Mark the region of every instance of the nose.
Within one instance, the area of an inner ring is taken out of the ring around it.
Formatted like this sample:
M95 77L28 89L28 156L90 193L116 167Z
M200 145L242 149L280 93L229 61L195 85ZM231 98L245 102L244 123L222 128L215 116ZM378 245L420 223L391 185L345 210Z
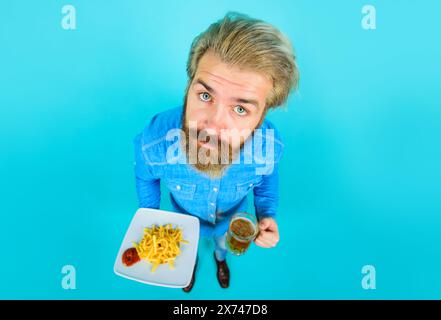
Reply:
M224 106L219 104L214 106L213 107L212 112L211 112L209 117L207 120L207 128L210 129L215 130L216 134L220 135L220 130L226 128L226 124L228 119L228 108Z

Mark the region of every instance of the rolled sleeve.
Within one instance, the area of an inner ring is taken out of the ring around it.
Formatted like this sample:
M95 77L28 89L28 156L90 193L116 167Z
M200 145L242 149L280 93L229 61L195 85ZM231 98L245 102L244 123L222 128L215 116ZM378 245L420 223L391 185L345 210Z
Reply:
M275 219L277 215L278 204L279 200L279 176L278 171L279 165L277 162L274 166L274 169L271 174L263 176L263 182L259 185L254 188L254 204L257 218L260 220L266 217L270 217Z
M142 133L141 133L134 138L135 156L135 169L136 188L138 200L138 204L140 208L148 208L159 209L160 203L160 179L155 177L152 172L152 168L149 165L147 160L142 150L142 146L143 142Z

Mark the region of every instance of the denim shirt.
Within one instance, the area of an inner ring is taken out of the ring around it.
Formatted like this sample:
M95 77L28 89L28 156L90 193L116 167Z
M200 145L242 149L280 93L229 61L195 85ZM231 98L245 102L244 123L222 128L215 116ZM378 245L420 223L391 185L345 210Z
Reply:
M171 140L170 133L172 129L180 130L182 126L183 105L155 115L145 129L135 137L135 175L137 195L140 208L150 208L159 209L161 192L160 183L164 184L170 193L171 202L176 212L193 215L199 218L200 224L200 235L205 237L220 236L227 231L230 217L237 212L246 212L248 203L247 196L252 191L254 195L254 205L257 218L270 217L276 218L279 195L278 188L278 168L283 149L283 145L278 132L270 121L264 120L259 129L254 131L253 137L259 137L262 151L256 153L253 147L256 143L252 143L252 139L247 139L240 153L240 161L229 165L220 178L212 178L201 172L188 163L177 136ZM175 161L171 161L170 152L175 149Z

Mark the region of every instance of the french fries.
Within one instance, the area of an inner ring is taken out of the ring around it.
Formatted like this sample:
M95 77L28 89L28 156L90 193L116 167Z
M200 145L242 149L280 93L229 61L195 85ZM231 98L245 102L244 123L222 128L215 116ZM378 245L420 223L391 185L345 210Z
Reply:
M168 263L170 268L174 270L174 261L181 251L180 246L181 243L188 244L189 242L183 239L181 228L172 228L172 224L167 224L164 226L159 226L154 225L150 228L144 228L144 235L142 239L139 243L133 243L140 258L148 261L153 264L150 272L154 273L160 264Z

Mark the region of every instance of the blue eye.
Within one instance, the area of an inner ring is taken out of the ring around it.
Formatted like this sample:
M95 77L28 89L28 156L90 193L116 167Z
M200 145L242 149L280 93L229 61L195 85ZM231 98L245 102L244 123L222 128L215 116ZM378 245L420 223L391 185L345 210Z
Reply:
M234 110L238 115L243 116L247 114L247 110L241 106L239 105L238 105L234 107Z
M199 96L201 100L207 102L211 100L211 97L209 93L205 92L201 93L200 92Z

